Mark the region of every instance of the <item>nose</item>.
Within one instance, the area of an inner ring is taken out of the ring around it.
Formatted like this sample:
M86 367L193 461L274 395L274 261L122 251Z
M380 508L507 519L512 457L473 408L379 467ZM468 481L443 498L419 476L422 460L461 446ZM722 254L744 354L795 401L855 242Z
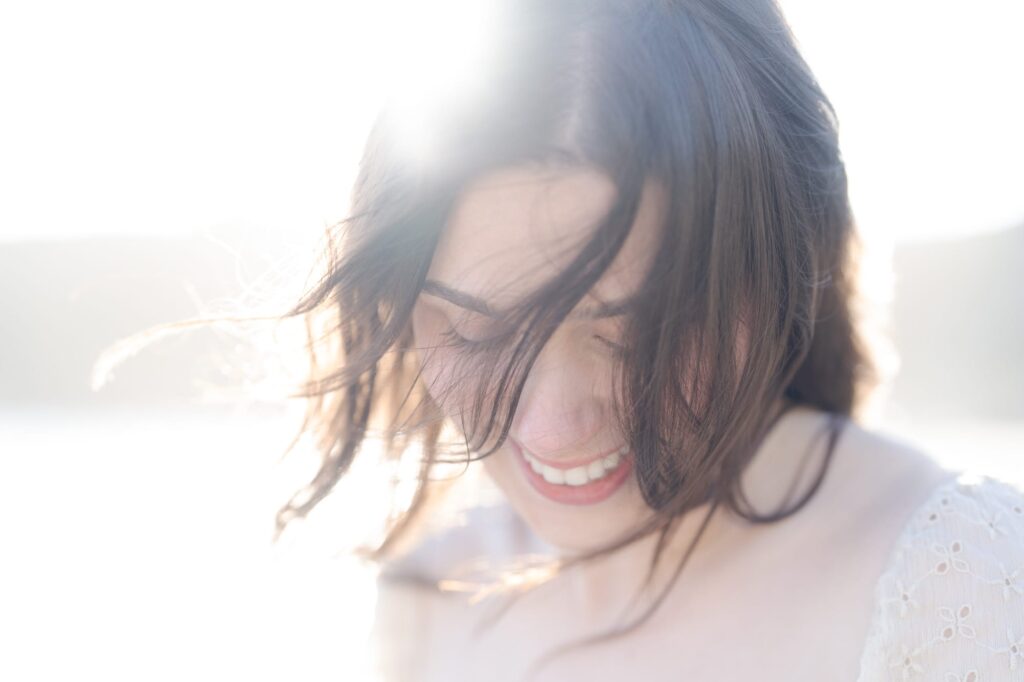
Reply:
M595 452L602 446L601 431L608 428L608 400L603 387L606 371L597 360L580 351L565 329L560 328L551 337L532 367L519 402L510 433L515 440L533 454L552 460L572 457Z

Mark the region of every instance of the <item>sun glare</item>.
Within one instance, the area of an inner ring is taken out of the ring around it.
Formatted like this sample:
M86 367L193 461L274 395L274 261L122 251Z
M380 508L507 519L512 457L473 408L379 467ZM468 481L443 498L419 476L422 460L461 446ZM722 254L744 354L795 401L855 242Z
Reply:
M464 103L469 99L479 97L483 91L482 75L489 60L495 58L494 26L498 16L494 0L446 0L442 2L426 3L407 0L395 0L383 5L382 9L391 13L393 31L388 39L390 52L382 58L380 76L403 145L407 148L411 159L423 162L437 152L424 130L430 129L429 121L444 114L444 107L454 102ZM395 16L403 17L401 21L393 21Z

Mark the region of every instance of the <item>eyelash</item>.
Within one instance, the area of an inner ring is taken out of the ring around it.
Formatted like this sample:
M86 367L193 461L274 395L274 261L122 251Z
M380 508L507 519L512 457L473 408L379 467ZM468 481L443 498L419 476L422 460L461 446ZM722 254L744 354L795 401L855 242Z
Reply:
M460 349L471 351L482 350L495 342L495 339L474 340L466 338L457 332L453 326L441 333L441 335L450 346Z
M618 358L624 357L626 353L625 347L617 343L611 341L599 335L594 335L593 337L611 350L614 355Z
M441 336L452 344L460 347L477 345L480 342L473 341L464 337L457 332L454 327L451 327L447 330L442 332Z
M459 348L473 350L487 345L487 340L480 341L468 339L457 332L454 327L451 327L440 334L450 345ZM609 340L602 336L596 334L591 337L598 341L611 350L611 351L616 358L621 358L625 356L625 347Z

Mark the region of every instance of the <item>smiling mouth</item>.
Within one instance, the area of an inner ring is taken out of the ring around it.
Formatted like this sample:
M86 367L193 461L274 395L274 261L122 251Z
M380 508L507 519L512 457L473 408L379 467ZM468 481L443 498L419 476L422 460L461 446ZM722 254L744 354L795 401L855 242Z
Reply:
M570 467L556 467L542 461L527 453L514 442L516 459L520 464L521 471L535 492L554 502L570 505L591 505L605 500L622 487L631 474L633 466L633 456L628 446L588 462Z
M548 483L552 484L578 487L602 479L619 468L630 449L627 444L615 451L602 457L596 458L588 463L570 467L559 467L544 462L528 453L525 449L520 447L520 452L533 471Z

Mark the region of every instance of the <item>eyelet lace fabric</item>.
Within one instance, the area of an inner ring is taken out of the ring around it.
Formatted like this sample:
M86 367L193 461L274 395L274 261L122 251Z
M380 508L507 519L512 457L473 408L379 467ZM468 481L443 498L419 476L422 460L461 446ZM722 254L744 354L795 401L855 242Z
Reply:
M875 611L861 658L858 682L920 681L935 682L1024 682L1024 492L1009 483L984 475L962 474L935 489L925 504L918 508L903 530L891 553L886 568L876 584Z

